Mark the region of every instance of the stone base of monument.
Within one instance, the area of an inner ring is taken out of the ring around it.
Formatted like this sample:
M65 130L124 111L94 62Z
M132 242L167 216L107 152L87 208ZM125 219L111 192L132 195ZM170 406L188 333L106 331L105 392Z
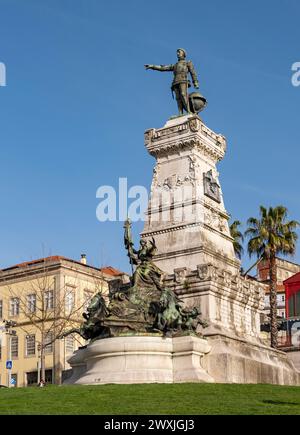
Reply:
M148 336L130 336L116 337L99 340L76 352L68 361L73 370L72 376L64 384L108 384L112 383L121 384L154 383L215 382L202 366L202 358L211 350L207 340L193 336L185 336L173 338L166 338L159 336Z
M295 385L300 385L300 373L297 369L286 353L265 346L258 341L254 340L235 338L219 334L206 336L212 351L203 357L202 362L203 367L210 376L214 378L215 382L220 383L260 384Z
M165 284L168 288L172 288L188 307L198 306L204 319L208 321L209 326L201 331L211 348L210 352L205 355L202 360L202 366L215 382L222 383L261 383L285 385L300 385L300 373L289 356L285 353L265 345L260 337L260 316L264 306L264 291L261 283L254 280L247 280L238 273L233 275L219 263L200 265L193 271L183 268L175 270L175 273L166 277Z
M85 385L102 384L183 383L187 382L212 383L270 384L285 385L300 385L300 373L285 353L265 346L258 342L240 339L220 334L213 334L204 339L193 336L170 338L150 336L135 336L117 337L99 340L77 351L68 361L73 370L72 376L63 383L66 384L81 384Z

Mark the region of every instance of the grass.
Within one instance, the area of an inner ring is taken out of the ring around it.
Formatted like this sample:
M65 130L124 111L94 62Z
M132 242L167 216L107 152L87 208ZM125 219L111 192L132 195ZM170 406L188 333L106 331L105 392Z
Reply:
M13 415L20 414L65 415L69 414L100 415L216 415L228 415L291 414L300 415L300 387L287 387L267 385L206 384L151 384L147 385L114 385L92 386L49 386L41 388L0 389L0 414Z

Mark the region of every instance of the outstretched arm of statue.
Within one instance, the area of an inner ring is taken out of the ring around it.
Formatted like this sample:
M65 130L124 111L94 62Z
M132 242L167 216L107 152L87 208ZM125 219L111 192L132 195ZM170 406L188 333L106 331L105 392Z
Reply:
M167 71L173 71L174 69L174 65L152 65L146 64L145 67L147 70L150 69L164 72Z

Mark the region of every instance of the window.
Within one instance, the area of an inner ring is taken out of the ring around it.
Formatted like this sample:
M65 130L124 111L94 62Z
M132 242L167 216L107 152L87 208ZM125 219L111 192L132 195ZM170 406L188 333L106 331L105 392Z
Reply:
M38 382L38 372L36 371L34 372L27 372L26 374L27 382L27 386L36 386Z
M278 281L283 279L282 278L283 275L281 270L277 270L277 279Z
M300 291L297 291L299 292L295 294L295 316L300 316Z
M66 293L65 302L65 310L70 313L73 309L75 304L75 294L73 288L71 289L67 289Z
M35 335L29 335L27 336L26 337L26 356L34 356L36 351L35 352L36 346L36 342Z
M299 291L291 296L288 301L289 305L289 316L292 317L296 317L300 316L300 288Z
M282 295L281 297L281 301L284 302L285 300L285 295Z
M0 300L0 319L4 318L3 317L3 302L4 301Z
M49 290L51 291L46 291L44 295L44 298L45 310L50 310L54 308L54 294L53 290Z
M12 338L11 336L11 357L14 358L18 358L18 338L17 336L13 336Z
M54 334L52 332L48 332L45 338L45 353L53 353L53 344Z
M20 302L19 298L11 298L10 301L10 315L13 316L17 316L19 315L20 307Z
M52 370L51 368L50 370L46 370L45 373L45 380L46 384L51 384L52 382L53 375Z
M71 336L66 337L65 342L65 346L67 356L68 355L73 353L74 351L74 338L71 334Z
M35 294L31 294L27 296L27 307L28 313L35 313L36 309L36 296Z
M26 374L27 382L27 386L36 386L38 381L38 372L36 371L32 372L27 372ZM45 380L46 384L51 384L52 382L52 371L51 369L45 371Z

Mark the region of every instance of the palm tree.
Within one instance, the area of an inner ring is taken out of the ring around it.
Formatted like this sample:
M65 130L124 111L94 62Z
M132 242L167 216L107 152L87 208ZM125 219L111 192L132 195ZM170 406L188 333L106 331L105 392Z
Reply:
M237 256L240 260L244 250L243 249L242 243L244 242L244 238L242 233L240 232L239 227L241 226L241 222L237 220L230 225L230 232L231 236L233 239L233 245L236 256Z
M270 289L270 319L271 341L271 347L278 348L277 308L277 280L276 257L281 254L286 255L291 255L295 254L296 248L296 242L298 237L295 231L300 224L295 220L287 221L287 216L288 212L286 208L282 206L272 207L268 210L264 207L260 205L260 218L258 219L252 217L247 221L248 228L244 235L249 236L248 251L250 257L255 253L259 259L267 260L269 263Z

